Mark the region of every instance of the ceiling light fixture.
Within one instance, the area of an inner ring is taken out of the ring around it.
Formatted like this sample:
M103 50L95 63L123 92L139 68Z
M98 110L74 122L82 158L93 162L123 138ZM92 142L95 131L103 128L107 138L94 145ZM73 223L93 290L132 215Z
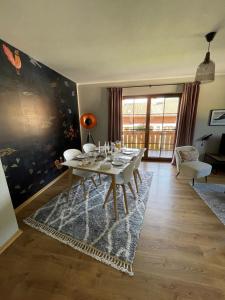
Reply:
M208 43L208 48L204 61L198 66L195 79L196 81L200 81L201 83L205 83L209 82L214 81L215 77L215 63L211 60L210 59L210 44L213 40L216 34L216 32L211 32L207 34L206 33L205 37Z

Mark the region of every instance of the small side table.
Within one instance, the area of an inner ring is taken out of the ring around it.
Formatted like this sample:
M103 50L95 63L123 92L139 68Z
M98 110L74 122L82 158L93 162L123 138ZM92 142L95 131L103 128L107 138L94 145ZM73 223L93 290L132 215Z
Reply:
M225 155L216 154L212 153L206 153L205 156L204 161L212 165L213 171L215 174L219 171L217 170L224 168L225 170Z

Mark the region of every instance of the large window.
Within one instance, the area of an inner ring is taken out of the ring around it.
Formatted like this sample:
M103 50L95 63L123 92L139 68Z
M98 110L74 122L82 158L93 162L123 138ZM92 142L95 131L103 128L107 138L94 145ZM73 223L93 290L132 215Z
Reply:
M123 133L122 136L123 143L126 147L135 148L141 148L146 147L147 149L145 156L148 158L171 158L173 154L176 131L177 115L179 103L180 95L164 95L162 96L130 97L126 97L123 99L122 110Z

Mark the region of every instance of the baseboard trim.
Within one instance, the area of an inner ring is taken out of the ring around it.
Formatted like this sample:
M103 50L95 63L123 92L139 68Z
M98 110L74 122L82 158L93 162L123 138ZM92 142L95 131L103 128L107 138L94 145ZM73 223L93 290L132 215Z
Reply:
M65 170L64 172L57 177L52 181L45 186L40 190L32 196L29 198L19 206L15 209L16 216L24 207L25 207L29 204L38 196L46 190L60 179L69 172L69 170Z
M18 229L14 235L8 240L3 244L4 245L0 247L0 254L1 254L15 241L23 232L22 230Z

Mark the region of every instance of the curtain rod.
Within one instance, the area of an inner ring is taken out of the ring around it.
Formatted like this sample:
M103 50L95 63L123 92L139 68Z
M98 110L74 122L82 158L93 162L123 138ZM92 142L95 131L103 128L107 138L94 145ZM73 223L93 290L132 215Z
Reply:
M129 88L144 87L148 87L150 88L154 86L163 86L178 85L184 85L185 83L183 82L181 83L174 83L160 84L152 84L144 85L130 86L126 86L121 88Z

